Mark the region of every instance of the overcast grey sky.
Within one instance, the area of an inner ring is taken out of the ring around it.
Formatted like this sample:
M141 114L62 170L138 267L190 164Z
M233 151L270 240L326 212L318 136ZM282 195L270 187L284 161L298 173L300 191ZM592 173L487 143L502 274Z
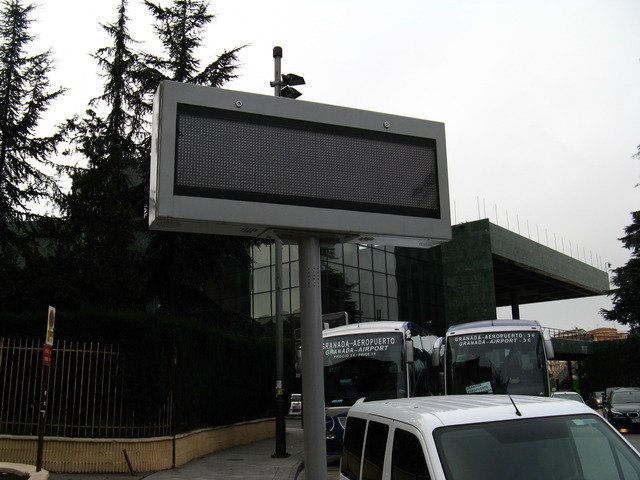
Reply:
M307 85L298 88L304 95L298 100L332 104L445 122L452 218L454 224L484 218L602 269L609 262L613 268L624 265L630 256L618 240L631 221L630 212L640 209L640 159L633 157L640 142L640 0L332 0L277 3L254 0L212 0L210 11L217 17L208 27L201 58L209 58L235 46L248 45L241 55L240 77L224 88L272 95L273 46L283 47L283 72L304 75ZM98 95L102 87L91 52L109 43L98 22L114 22L118 0L45 0L36 13L38 45L52 48L57 67L51 80L70 89L63 100L55 105L48 120L57 121L83 111L89 99ZM605 296L521 307L521 318L537 318L546 326L559 328L615 326L599 317L598 309L612 305ZM136 0L130 0L131 33L147 51L157 49L149 27L151 18ZM510 310L501 309L499 316L510 316Z

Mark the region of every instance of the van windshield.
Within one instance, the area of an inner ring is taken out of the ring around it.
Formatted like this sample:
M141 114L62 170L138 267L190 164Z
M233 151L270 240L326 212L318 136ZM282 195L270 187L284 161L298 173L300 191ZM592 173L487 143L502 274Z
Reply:
M397 332L388 333L368 333L330 337L323 339L325 402L326 407L339 406L352 406L358 398L378 399L406 397L406 375L403 358L403 335Z
M454 480L472 479L477 480L493 480L501 478L516 478L520 480L561 479L599 480L604 479L640 479L640 458L598 415L582 414L484 423L439 428L433 433L447 479Z

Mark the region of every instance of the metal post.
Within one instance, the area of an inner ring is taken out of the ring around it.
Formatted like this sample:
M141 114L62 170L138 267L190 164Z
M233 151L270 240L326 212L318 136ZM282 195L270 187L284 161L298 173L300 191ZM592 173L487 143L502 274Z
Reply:
M275 301L276 305L276 450L273 457L278 458L288 457L289 455L286 451L286 443L285 404L283 383L284 357L283 346L284 340L283 329L282 306L282 242L278 236L275 240L275 269L276 297Z
M283 53L282 48L278 46L273 48L274 66L274 82L273 80L274 94L275 96L280 97L281 95L281 61Z
M278 458L288 457L289 455L286 451L286 439L285 404L283 382L284 359L283 346L284 341L283 334L282 303L282 243L279 237L276 236L275 243L275 268L276 324L276 398L275 402L276 414L276 441L275 452L271 457ZM282 47L274 47L273 51L274 63L274 95L279 97L281 92L281 69Z
M320 243L317 237L310 236L301 238L299 248L300 269L299 274L301 318L301 333L303 366L302 383L304 411L304 452L305 478L317 480L326 480L327 476L326 455L326 444L322 340L321 289L320 254Z
M511 303L512 319L520 319L519 303L519 299L517 293L512 293L511 296Z
M46 415L48 400L48 390L50 371L50 366L46 364L42 366L42 373L40 389L40 398L38 416L38 427L36 469L37 472L41 472L43 465L44 437L46 424Z

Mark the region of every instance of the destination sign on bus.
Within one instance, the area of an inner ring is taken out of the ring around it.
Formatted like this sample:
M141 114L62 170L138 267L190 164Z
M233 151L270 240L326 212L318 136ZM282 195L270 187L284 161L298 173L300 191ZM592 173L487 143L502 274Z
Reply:
M325 365L334 363L336 361L353 357L373 357L378 358L388 356L391 351L395 351L398 347L402 345L402 339L400 335L396 334L388 334L383 334L353 335L327 338L323 340L323 350L325 361Z
M495 332L491 333L482 333L451 336L449 340L457 347L473 346L496 345L526 344L535 342L538 334L534 332Z

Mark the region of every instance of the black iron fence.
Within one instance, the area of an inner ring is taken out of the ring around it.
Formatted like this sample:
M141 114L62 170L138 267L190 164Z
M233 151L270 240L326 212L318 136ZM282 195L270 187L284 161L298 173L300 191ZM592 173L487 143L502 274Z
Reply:
M154 412L144 411L144 419L140 420L140 404L136 408L128 402L124 382L127 366L125 356L121 354L117 345L88 342L57 341L53 347L53 361L50 366L48 395L46 435L69 437L102 438L125 438L170 435L172 422L172 391L167 392L166 401ZM36 435L42 373L42 340L0 338L0 434Z

